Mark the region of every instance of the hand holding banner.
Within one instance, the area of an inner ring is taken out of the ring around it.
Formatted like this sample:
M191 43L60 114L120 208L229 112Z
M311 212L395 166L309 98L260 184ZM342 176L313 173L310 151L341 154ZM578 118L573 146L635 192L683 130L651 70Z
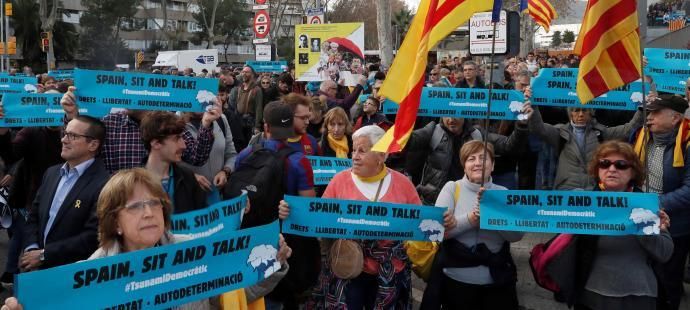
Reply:
M282 232L291 234L314 237L373 240L393 240L442 241L444 233L443 220L443 214L447 208L418 205L395 204L378 202L312 198L285 195L285 200L290 206L290 215L282 223Z
M592 191L532 191L488 190L483 195L480 205L481 212L480 225L482 229L530 232L563 233L598 235L646 235L659 234L659 228L660 220L657 214L659 209L659 199L657 194L643 193Z
M218 79L202 78L197 78L151 74L75 69L75 83L78 87L77 92L77 103L80 107L96 105L129 109L198 112L205 111L215 103L218 84Z
M222 293L252 285L263 280L282 267L277 260L279 235L278 222L267 225L239 231L219 233L208 237L90 260L43 270L18 274L15 288L17 297L26 309L165 309L218 295Z

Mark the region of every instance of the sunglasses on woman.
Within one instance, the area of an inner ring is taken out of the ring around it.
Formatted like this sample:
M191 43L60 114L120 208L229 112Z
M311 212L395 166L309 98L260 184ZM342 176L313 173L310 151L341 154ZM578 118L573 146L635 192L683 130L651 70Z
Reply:
M631 163L625 160L618 160L612 161L607 159L603 159L598 161L598 167L601 169L608 169L612 164L618 170L625 170L631 168Z

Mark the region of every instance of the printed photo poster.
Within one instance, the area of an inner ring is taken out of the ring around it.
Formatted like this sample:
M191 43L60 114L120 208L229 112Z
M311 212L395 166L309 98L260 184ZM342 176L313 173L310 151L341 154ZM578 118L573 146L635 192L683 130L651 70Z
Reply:
M337 23L335 24L301 24L295 26L295 41L296 77L297 81L324 81L330 79L337 83L342 79L346 86L355 86L357 81L364 75L364 23Z

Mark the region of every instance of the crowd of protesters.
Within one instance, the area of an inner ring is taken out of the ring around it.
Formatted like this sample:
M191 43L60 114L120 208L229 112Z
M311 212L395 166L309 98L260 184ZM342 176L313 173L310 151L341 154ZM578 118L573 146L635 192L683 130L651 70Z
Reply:
M43 74L38 79L38 92L63 93L64 127L0 128L0 154L4 168L0 185L9 188L9 204L14 208L7 262L0 282L10 287L16 274L188 240L170 232L170 215L204 208L214 202L235 197L233 175L247 169L260 151L275 152L285 160L277 164L281 194L328 198L439 206L448 209L444 216L445 237L428 279L422 303L424 309L518 309L516 268L511 255L511 243L522 240L524 233L480 229L480 201L484 190L539 189L652 192L660 194L660 234L656 236L592 237L577 239L583 251L572 263L579 273L562 299L577 309L678 309L683 292L682 284L690 242L690 162L687 152L687 137L679 132L688 105L687 96L649 93L645 120L642 110L625 112L576 108L532 107L530 81L543 68L578 68L577 56L547 56L530 53L523 57L506 58L493 82L489 78L491 67L468 57L443 58L428 67L425 84L431 87L512 89L523 92L527 101L522 110L529 118L519 121L491 121L487 129L474 119L419 117L404 152L389 155L371 150L393 124L396 116L382 113L385 98L377 94L387 76L379 65L369 64L357 85L347 86L339 79L305 83L295 81L294 70L278 74L258 74L249 66L196 73L187 68L156 69L152 73L215 78L219 80L217 103L203 114L129 110L115 111L100 119L80 115L76 97L78 86ZM246 291L246 303L264 297L267 309L410 309L412 304L411 264L402 241L338 240L282 235L278 254L283 269ZM351 158L353 167L335 176L327 187L315 186L308 155ZM289 217L291 207L284 201L267 206L263 197L252 201L242 224L243 228ZM187 305L191 309L213 308L214 298ZM648 137L639 129L646 123L651 131ZM17 309L16 299L5 302L10 309ZM69 208L78 201L80 208Z

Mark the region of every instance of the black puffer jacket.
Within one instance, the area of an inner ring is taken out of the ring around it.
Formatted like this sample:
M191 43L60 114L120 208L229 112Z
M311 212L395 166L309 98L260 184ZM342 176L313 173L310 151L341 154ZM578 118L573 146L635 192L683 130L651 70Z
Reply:
M424 127L413 132L408 143L407 150L406 171L412 178L413 182L416 186L424 204L433 205L443 185L449 181L455 181L449 179L449 173L453 160L452 156L460 156L453 153L452 137L443 129L442 125L431 122ZM519 156L527 142L528 130L526 125L516 123L515 131L508 137L490 132L487 140L494 145L496 156ZM462 144L472 140L480 140L484 137L481 130L472 126L470 122L465 120L461 137Z

